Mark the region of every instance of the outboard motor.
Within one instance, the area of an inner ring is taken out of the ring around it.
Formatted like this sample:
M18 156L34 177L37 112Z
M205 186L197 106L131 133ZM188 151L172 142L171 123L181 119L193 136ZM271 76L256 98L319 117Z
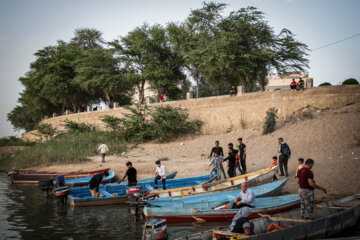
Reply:
M138 186L138 185L136 186L128 186L126 190L126 194L129 200L132 201L138 201L143 195L142 190L142 186Z
M168 238L166 220L164 219L151 219L147 221L146 220L144 227L143 235L142 240L165 240Z
M65 186L65 177L62 175L58 175L60 176L56 176L56 184L58 187L62 187Z
M54 185L54 183L52 179L45 179L47 180L42 180L38 182L38 188L43 191L46 191L47 193L47 197L50 197L49 192L50 191L53 189Z
M60 202L64 205L67 201L68 195L70 194L70 190L68 186L64 186L62 187L61 187L54 189L54 194L57 199L59 199Z

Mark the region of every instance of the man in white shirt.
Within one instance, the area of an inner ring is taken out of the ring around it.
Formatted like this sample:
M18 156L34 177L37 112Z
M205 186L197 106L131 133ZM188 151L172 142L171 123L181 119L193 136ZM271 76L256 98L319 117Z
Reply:
M254 208L256 205L255 195L253 191L252 190L247 188L247 184L246 183L242 183L241 188L242 188L242 192L240 193L238 197L235 198L234 203L234 207L237 208L247 207Z
M156 167L155 180L155 189L159 188L158 187L158 180L160 180L162 182L163 186L163 190L166 190L165 181L166 183L166 173L165 166L161 164L160 160L158 160L154 163L156 163Z
M102 143L99 147L98 150L98 152L99 150L102 156L102 161L104 164L105 160L105 156L106 154L109 150L106 144Z

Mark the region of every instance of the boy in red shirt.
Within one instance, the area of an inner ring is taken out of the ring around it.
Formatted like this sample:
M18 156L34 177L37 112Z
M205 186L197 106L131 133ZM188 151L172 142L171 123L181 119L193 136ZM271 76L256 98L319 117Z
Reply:
M273 162L270 164L269 168L271 168L275 166L278 166L277 156L273 156ZM279 180L278 179L276 175L278 172L278 168L277 170L273 177L273 181Z

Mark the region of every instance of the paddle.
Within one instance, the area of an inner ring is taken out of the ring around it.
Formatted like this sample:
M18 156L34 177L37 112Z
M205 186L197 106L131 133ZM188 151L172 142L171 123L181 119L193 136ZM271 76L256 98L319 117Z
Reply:
M283 218L273 217L269 215L265 214L258 214L260 217L270 219L268 220L275 221L281 221L294 222L305 223L310 222L313 220L301 219L295 219Z

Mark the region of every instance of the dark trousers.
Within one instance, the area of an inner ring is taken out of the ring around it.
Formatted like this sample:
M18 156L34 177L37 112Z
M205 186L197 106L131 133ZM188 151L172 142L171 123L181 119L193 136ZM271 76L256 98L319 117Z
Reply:
M230 178L235 177L236 173L235 175L235 166L229 166L228 171L229 176Z
M232 228L232 232L237 233L244 233L243 224L250 221L249 220L247 217L242 217L244 218L241 218L237 220L235 225L233 229Z
M236 169L239 169L240 174L244 173L243 172L240 166L240 162L236 162L235 165L235 176L236 174Z
M158 176L155 177L155 185L157 188L158 184L158 180L162 179L160 178L162 177L158 175ZM165 186L166 179L163 179L162 182L163 186L163 190L166 190L166 184Z
M128 186L136 186L137 185L137 181L133 181L135 182L130 182L129 181Z
M282 154L279 157L279 162L280 174L283 175L284 175L284 170L285 172L285 174L288 175L288 157Z
M239 204L241 205L236 205L235 202L233 208L239 208L246 207L253 208L255 207L248 204L244 203Z
M246 166L246 156L245 156L244 160L241 156L240 161L243 173L244 172L246 172L247 171Z
M103 153L101 154L102 156L102 162L105 162L105 155L107 154Z

